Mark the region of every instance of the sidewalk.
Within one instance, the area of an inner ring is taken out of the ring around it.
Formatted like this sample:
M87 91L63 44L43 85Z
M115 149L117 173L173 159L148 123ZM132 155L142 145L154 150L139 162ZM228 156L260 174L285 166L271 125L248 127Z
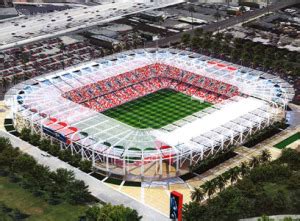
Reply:
M41 164L47 166L52 170L55 170L59 168L63 168L74 171L76 179L82 180L89 186L89 190L91 194L100 200L108 203L117 204L122 204L137 210L139 214L143 216L142 220L147 221L154 221L152 220L161 221L166 221L171 220L167 216L148 206L123 193L120 192L116 189L112 188L108 185L70 165L62 161L55 157L45 157L40 154L47 154L38 148L29 144L14 136L0 129L0 136L9 138L13 146L21 148L20 150L32 156ZM157 199L158 201L161 199Z

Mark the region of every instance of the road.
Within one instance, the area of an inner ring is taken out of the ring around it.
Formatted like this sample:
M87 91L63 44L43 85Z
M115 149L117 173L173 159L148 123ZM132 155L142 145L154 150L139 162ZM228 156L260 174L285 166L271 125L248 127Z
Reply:
M250 11L245 13L241 16L237 16L224 20L214 23L212 23L203 27L203 30L213 32L215 31L224 29L235 25L260 16L269 12L273 12L282 8L298 3L300 3L300 0L282 0L281 2L275 3L269 6L269 8L264 8L253 11ZM146 43L145 47L157 47L155 46L163 47L173 43L179 42L181 38L184 33L192 34L194 30L190 30L186 32L182 32L172 36L166 38L160 39L158 41Z
M170 219L156 210L114 189L110 187L104 183L93 177L66 163L55 157L46 157L42 155L47 155L47 153L32 145L12 135L5 131L0 130L0 136L9 138L11 142L14 147L19 147L21 151L22 151L30 155L36 159L38 163L47 166L52 170L55 170L59 168L64 168L73 171L75 175L76 179L82 180L89 186L89 190L93 196L97 198L102 201L116 205L122 204L137 210L139 214L143 216L143 221L154 221L152 220L161 221L169 221Z
M7 20L9 21L0 21L0 50L11 47L54 36L64 34L69 32L76 31L99 24L119 19L124 16L140 12L159 8L180 3L185 0L157 0L153 2L149 0L119 0L118 2L86 7L79 7L62 11L49 13L39 14L27 17L28 16Z

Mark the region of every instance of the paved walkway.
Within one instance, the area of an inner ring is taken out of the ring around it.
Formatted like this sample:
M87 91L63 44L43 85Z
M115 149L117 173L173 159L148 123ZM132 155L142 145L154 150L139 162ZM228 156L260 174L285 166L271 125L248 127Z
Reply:
M32 156L42 165L49 166L51 170L55 170L59 168L64 168L74 171L76 179L83 180L89 187L91 194L102 201L111 203L115 205L118 204L123 204L127 206L137 210L139 214L143 216L142 220L149 221L147 220L165 221L169 220L166 215L164 215L160 212L136 200L130 196L124 194L106 184L91 176L81 171L62 161L55 157L45 157L41 154L48 154L36 147L31 145L12 135L0 129L0 136L9 138L13 146L18 147L24 152ZM161 200L158 197L157 201Z
M183 194L183 200L185 204L191 201L191 192L194 188L199 186L221 174L233 167L241 164L241 162L250 160L252 156L258 156L263 149L268 149L271 153L273 160L278 158L281 154L281 150L274 147L274 145L285 139L300 130L300 126L297 122L291 127L262 142L254 147L248 148L241 146L235 149L235 151L238 155L219 165L212 169L185 182L175 182L171 179L164 182L155 182L144 184L140 187L128 186L110 184L105 182L102 182L87 174L54 157L44 157L40 154L46 153L12 135L2 130L4 119L8 112L2 112L0 115L0 136L9 137L13 145L20 147L21 150L33 156L39 163L50 167L50 169L54 170L58 168L65 168L74 171L76 178L84 181L88 185L92 195L105 202L109 202L113 204L123 204L135 209L143 216L143 220L169 220L167 217L169 213L169 195L171 191L175 190ZM288 147L292 148L297 148L300 142L295 142ZM7 110L2 102L0 105L2 110ZM298 108L298 106L292 108Z

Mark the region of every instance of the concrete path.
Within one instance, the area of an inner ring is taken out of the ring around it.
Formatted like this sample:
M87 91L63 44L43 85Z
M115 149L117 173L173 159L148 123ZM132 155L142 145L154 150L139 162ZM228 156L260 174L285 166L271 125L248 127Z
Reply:
M38 148L0 129L0 136L10 138L11 142L14 147L18 147L24 152L32 156L41 164L47 166L52 170L55 170L59 168L64 168L74 171L76 179L82 180L89 186L89 190L91 194L100 200L108 203L117 204L122 204L137 210L139 214L143 216L142 220L149 221L166 221L171 219L168 218L160 212L142 203L137 201L131 197L120 192L110 187L106 184L93 177L66 163L55 157L45 157L41 154L47 154L46 152L42 151Z

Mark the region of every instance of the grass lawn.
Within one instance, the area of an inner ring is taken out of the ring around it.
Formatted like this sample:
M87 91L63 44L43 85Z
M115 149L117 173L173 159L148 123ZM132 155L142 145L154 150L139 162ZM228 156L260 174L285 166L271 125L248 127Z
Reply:
M275 148L283 149L287 146L300 139L300 132L298 132L293 135L284 140L279 143L273 146L277 147Z
M212 104L205 102L201 103L195 100L191 100L191 97L182 93L172 90L168 89L164 89L148 95L114 108L108 110L103 112L103 114L116 119L122 122L137 128L152 128L157 129L167 125L181 119L185 117L208 107L212 105Z
M23 213L30 215L31 216L25 220L32 221L77 221L79 216L83 215L87 207L85 206L75 206L65 203L57 205L50 205L44 200L40 198L34 196L29 192L18 185L19 184L9 182L8 177L0 177L0 201L4 202L7 207L14 209L19 209Z

